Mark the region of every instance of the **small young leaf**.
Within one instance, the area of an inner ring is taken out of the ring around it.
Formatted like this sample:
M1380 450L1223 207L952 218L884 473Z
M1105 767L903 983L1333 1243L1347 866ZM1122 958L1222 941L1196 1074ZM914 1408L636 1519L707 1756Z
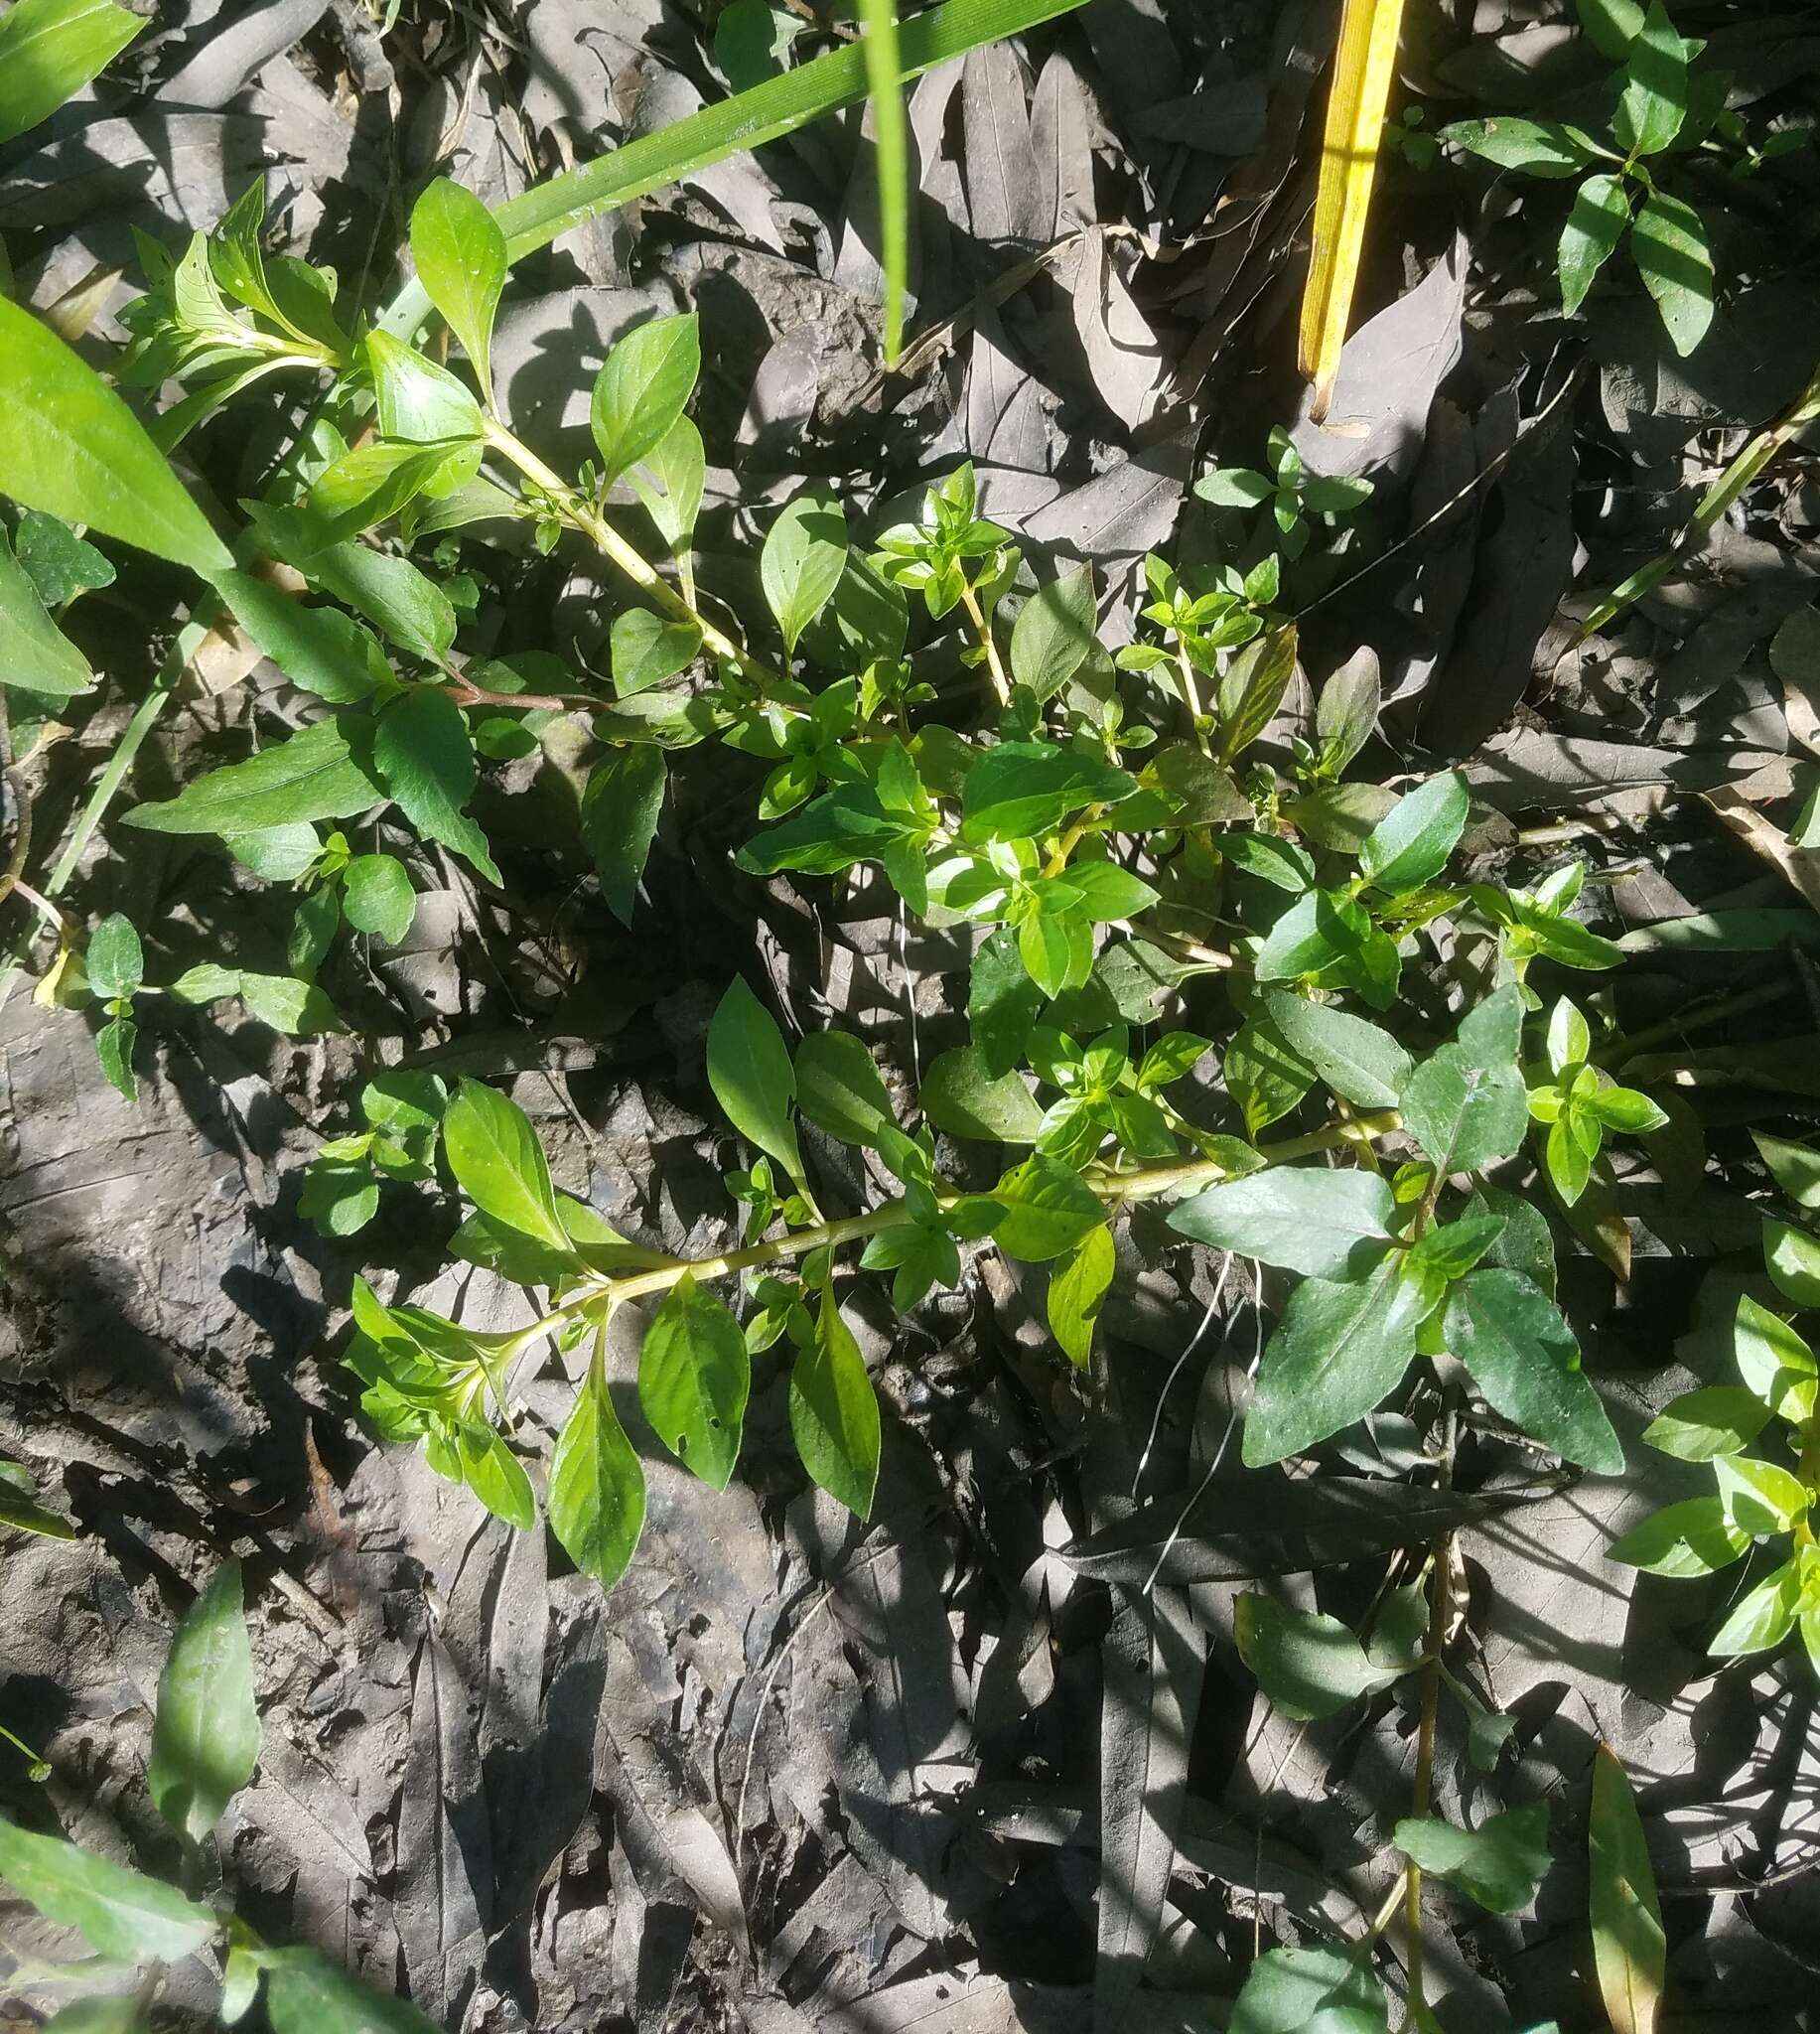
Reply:
M814 1482L863 1521L869 1518L878 1478L882 1439L881 1419L877 1396L855 1340L841 1318L829 1283L823 1286L813 1340L797 1357L791 1373L788 1403L791 1431L801 1460Z
M177 1631L161 1676L147 1780L152 1799L165 1820L194 1846L213 1829L231 1797L250 1781L259 1753L262 1735L254 1695L252 1660L243 1614L240 1565L231 1559L219 1568L186 1614Z
M639 1458L620 1423L598 1361L577 1396L554 1449L550 1466L547 1505L552 1531L578 1568L610 1590L625 1573L641 1535L646 1500L645 1482Z
M1411 890L1439 874L1445 867L1466 824L1470 802L1464 778L1452 771L1429 780L1402 799L1365 841L1359 855L1359 870L1377 887L1394 895Z
M403 865L391 856L377 853L353 857L345 871L343 901L348 921L356 931L379 938L386 944L396 944L407 936L415 916L416 900L409 876Z
M413 259L425 291L467 353L489 407L493 403L490 354L492 326L508 269L505 236L483 201L446 178L437 178L425 190L412 210L409 233Z
M1103 1207L1075 1170L1039 1151L1005 1174L990 1195L1005 1211L991 1233L1004 1254L1027 1262L1045 1261L1062 1254L1105 1219Z
M0 1879L48 1920L79 1931L96 1955L133 1964L159 1960L175 1962L194 1953L220 1933L223 1922L213 1909L186 1900L175 1888L112 1863L60 1838L29 1832L0 1816Z
M1427 1874L1460 1889L1492 1913L1513 1914L1529 1906L1551 1863L1548 1845L1548 1807L1543 1801L1491 1816L1475 1829L1468 1830L1434 1817L1400 1819L1391 1840Z
M1558 245L1557 264L1564 308L1570 315L1580 309L1601 267L1616 247L1629 220L1629 199L1621 176L1601 172L1586 179L1578 189Z
M1242 1179L1217 1183L1172 1210L1168 1227L1200 1241L1316 1278L1344 1282L1367 1276L1389 1245L1394 1202L1389 1184L1380 1176L1363 1171L1280 1165Z
M1622 1449L1598 1396L1582 1373L1579 1348L1564 1317L1542 1291L1520 1273L1492 1266L1471 1271L1452 1288L1444 1321L1448 1347L1467 1367L1491 1407L1564 1458L1604 1474L1616 1475L1624 1469Z
M123 914L115 913L102 920L92 931L84 959L89 986L97 997L106 1000L135 996L144 980L143 950L137 931Z
M733 978L710 1021L706 1047L706 1068L709 1084L726 1116L739 1133L786 1167L794 1179L802 1178L802 1162L790 1109L796 1090L789 1053L777 1024L741 975Z
M1089 1362L1094 1330L1116 1268L1116 1250L1110 1229L1103 1224L1090 1230L1056 1261L1047 1292L1046 1314L1051 1333L1072 1364L1083 1369Z
M654 452L682 414L700 371L699 330L695 313L656 318L636 328L612 347L596 381L591 403L591 426L606 482L610 483Z
M1280 990L1265 990L1264 1001L1272 1023L1287 1045L1338 1095L1360 1107L1376 1109L1395 1108L1414 1067L1409 1055L1385 1030L1346 1012Z
M111 561L59 517L28 508L21 514L16 531L16 561L28 576L46 609L54 609L85 592L113 585L117 574Z
M1330 1715L1350 1702L1391 1682L1401 1670L1375 1666L1351 1630L1334 1617L1298 1612L1260 1593L1242 1592L1234 1605L1234 1635L1239 1654L1273 1707L1293 1721L1308 1721Z
M1613 2034L1655 2034L1665 1978L1666 1944L1650 1857L1632 1793L1620 1761L1608 1745L1600 1744L1595 1759L1589 1826L1589 1903L1595 1965L1605 2006Z
M653 744L637 743L611 749L592 773L582 799L581 830L609 908L624 926L630 926L638 886L655 836L667 782L667 765L662 751Z
M490 1218L569 1254L569 1240L556 1206L547 1160L528 1117L510 1098L480 1083L464 1078L443 1121L444 1148L456 1180L471 1201Z
M1702 217L1684 201L1658 188L1647 195L1637 213L1630 240L1631 253L1677 355L1685 357L1698 346L1711 326L1715 307L1715 266Z
M95 1040L98 1060L105 1079L129 1101L136 1100L136 1084L131 1065L138 1030L132 1019L117 1015L99 1030Z
M646 1415L661 1438L701 1480L717 1490L726 1489L737 1463L751 1381L751 1360L740 1324L721 1299L685 1272L663 1302L645 1335L638 1368L638 1391Z
M853 1034L830 1030L806 1035L797 1049L794 1068L798 1108L807 1119L840 1141L863 1146L877 1146L882 1128L895 1124L888 1090L865 1044Z

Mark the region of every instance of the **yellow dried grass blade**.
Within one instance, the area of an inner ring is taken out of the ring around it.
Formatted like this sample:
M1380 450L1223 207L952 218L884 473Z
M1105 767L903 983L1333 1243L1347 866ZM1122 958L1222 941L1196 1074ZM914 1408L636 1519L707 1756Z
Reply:
M1319 421L1327 415L1350 314L1389 94L1394 75L1403 0L1345 0L1326 124L1309 278L1304 300L1300 339L1300 369L1314 384L1313 416Z

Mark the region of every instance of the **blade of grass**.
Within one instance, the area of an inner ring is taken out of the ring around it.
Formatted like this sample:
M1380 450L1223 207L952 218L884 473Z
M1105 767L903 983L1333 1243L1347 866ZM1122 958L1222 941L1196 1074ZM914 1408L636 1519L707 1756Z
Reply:
M1300 338L1300 369L1314 383L1313 417L1319 422L1327 416L1350 315L1390 88L1394 75L1403 0L1345 0L1325 130L1309 277L1304 299Z
M908 133L900 73L900 39L896 0L860 0L877 162L877 184L880 214L880 248L885 280L884 361L889 368L897 365L901 349L909 254Z

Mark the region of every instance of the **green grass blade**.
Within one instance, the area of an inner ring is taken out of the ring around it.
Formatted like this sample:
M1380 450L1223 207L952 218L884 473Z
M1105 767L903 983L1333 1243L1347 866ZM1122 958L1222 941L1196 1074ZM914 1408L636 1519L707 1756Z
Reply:
M901 349L909 253L908 132L900 74L900 38L896 0L860 0L877 159L877 183L880 213L880 248L885 280L885 321L884 354L886 366L896 366Z

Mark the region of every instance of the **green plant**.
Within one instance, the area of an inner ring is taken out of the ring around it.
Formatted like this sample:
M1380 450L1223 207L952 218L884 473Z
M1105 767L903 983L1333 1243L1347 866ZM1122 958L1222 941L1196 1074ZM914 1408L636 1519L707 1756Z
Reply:
M204 1903L168 1880L141 1873L53 1834L38 1833L0 1817L0 1881L52 1923L78 1930L92 1954L77 1963L48 1963L14 1951L7 1982L13 1987L102 1987L98 1996L68 2006L47 2024L88 2034L149 2034L165 1967L195 1957L223 1971L217 2011L223 2025L241 2022L259 1997L275 2034L317 2034L382 2027L389 2034L427 2034L433 2024L407 2003L372 1992L312 1948L268 1948L240 1918ZM187 1888L229 1802L253 1778L261 1736L238 1563L227 1562L199 1594L178 1629L160 1679L146 1786L154 1807L181 1843Z
M1785 1307L1775 1311L1746 1293L1738 1298L1731 1347L1741 1382L1704 1385L1671 1400L1643 1435L1648 1444L1680 1460L1713 1464L1716 1494L1672 1504L1641 1522L1609 1549L1611 1558L1659 1575L1698 1579L1729 1568L1760 1548L1773 1565L1763 1574L1760 1560L1748 1572L1756 1579L1735 1601L1708 1643L1711 1654L1726 1658L1774 1650L1796 1630L1815 1669L1820 1671L1820 1559L1810 1516L1820 1496L1820 1365L1786 1315L1820 1305L1820 1241L1802 1224L1820 1204L1820 1159L1804 1146L1757 1134L1755 1141L1766 1168L1795 1205L1793 1222L1765 1216L1762 1233L1764 1269Z

